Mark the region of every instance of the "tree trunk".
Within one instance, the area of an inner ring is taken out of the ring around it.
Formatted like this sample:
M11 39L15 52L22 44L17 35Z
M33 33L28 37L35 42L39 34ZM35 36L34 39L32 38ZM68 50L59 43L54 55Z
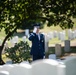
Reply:
M17 30L17 26L13 31L8 34L3 41L1 46L0 47L0 65L6 64L5 63L2 59L2 51L4 47L4 45L6 41L9 37L13 35L13 33Z
M5 63L2 59L2 46L0 46L0 65L4 65Z
M5 63L2 59L2 53L4 46L5 43L9 36L10 38L10 35L9 35L7 35L3 41L1 46L0 47L0 65L6 64Z

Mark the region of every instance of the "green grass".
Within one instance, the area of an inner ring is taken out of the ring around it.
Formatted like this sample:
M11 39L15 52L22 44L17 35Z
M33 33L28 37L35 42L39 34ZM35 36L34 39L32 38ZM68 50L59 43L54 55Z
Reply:
M64 31L58 26L54 27L54 26L49 27L45 26L44 29L41 29L40 32L47 33L52 31L56 31L55 30L59 32L62 31ZM53 39L49 41L49 46L53 44L56 45L54 44L61 43L65 43L61 41L57 38L53 38ZM26 34L23 32L17 32L19 33L15 33L14 36L16 35L19 36L19 40L21 40L21 38ZM1 42L3 40L6 35L5 34L3 30L0 32L0 36ZM5 55L2 56L2 57L5 62L6 62L7 59ZM73 41L76 41L76 39L74 40L70 41L72 42ZM75 25L73 29L75 29L76 26ZM66 35L66 39L68 39L67 36L67 34ZM66 28L66 33L67 33L67 29ZM30 42L29 42L30 44L32 43ZM10 43L9 44L10 46ZM53 51L54 51L54 50L53 49Z
M54 30L58 31L62 31L62 29L58 26L52 26L48 27L45 25L43 29L39 30L42 32L43 32L47 33L51 31L56 31Z
M44 29L40 29L40 32L47 33L53 31L51 32L56 31L58 32L63 31L59 26L53 26L49 27L45 26ZM52 44L61 43L62 41L61 42L58 38L54 38L48 42L50 43L48 44ZM20 41L22 38L25 34L22 30L21 33L19 30L19 32L14 34L14 37L16 34L19 38ZM2 29L2 32L0 32L0 38L1 40L0 41L2 41L4 39L5 35L4 31ZM66 30L66 39L68 39L68 38L67 35L68 37L67 32L68 32L66 28L65 32ZM0 43L1 43L2 42L0 42ZM10 44L10 43L9 42L9 44Z
M3 40L6 35L5 34L4 30L3 29L0 33L0 39Z
M5 55L4 53L2 56L3 61L6 62L7 60L6 56Z

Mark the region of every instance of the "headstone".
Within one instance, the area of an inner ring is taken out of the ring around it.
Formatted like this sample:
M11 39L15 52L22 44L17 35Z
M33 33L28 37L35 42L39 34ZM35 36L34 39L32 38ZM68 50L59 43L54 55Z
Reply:
M64 63L66 67L66 75L76 75L76 56L69 56L65 59L67 60L64 60Z
M70 40L65 40L64 51L66 52L70 52Z
M7 59L6 64L12 64L12 60L8 60Z
M18 43L18 36L14 36L11 40L11 42L15 44L16 43Z
M1 71L3 66L0 65L0 71Z
M72 32L72 30L70 28L68 31L68 39L71 40L73 39Z
M0 71L0 75L9 75L9 72L7 71Z
M55 53L57 57L60 57L62 55L61 44L56 44L55 47Z
M29 37L29 29L26 29L25 32L25 36L28 37Z
M26 36L23 36L22 39L25 43L26 41Z
M63 64L59 64L58 67L58 75L66 75L66 66Z
M16 66L13 67L15 68L13 68L9 71L10 75L32 75L30 73L31 65L27 64L20 64Z
M6 41L4 45L4 47L2 51L2 54L5 54L5 48L6 48L10 47L8 45L8 41Z
M58 32L58 39L61 40L61 36L62 32Z
M19 64L30 64L28 60L26 61L24 61Z
M31 75L58 75L57 72L58 71L57 68L58 62L56 60L50 59L46 59L44 60L39 60L32 63Z
M75 33L76 32L72 31L72 39L75 39Z
M63 32L59 32L58 35L58 39L62 41L66 40L65 39L65 31L61 31Z
M17 43L18 43L19 37L17 36L14 37L14 42Z
M10 38L10 43L13 48L15 44L18 43L19 37L18 36L14 36L11 40Z
M50 54L49 57L49 59L53 59L56 60L56 54Z
M3 65L0 71L10 71L10 68L11 70L14 66L11 64L10 66L10 64L7 64Z
M53 32L49 32L48 34L50 39L53 39L54 37L54 36Z
M6 48L10 47L8 45L8 41L6 41L5 44L5 48Z
M39 60L32 63L32 67L31 72L32 75L65 75L66 72L65 69L66 68L65 65L55 60L51 59L46 59L44 60Z
M44 36L45 36L45 52L48 52L48 49L49 37L46 33Z
M62 31L61 36L60 34L60 39L61 41L65 41L65 34L66 36L65 31Z
M14 36L11 40L10 38L10 43L13 48L15 44L16 43L14 39Z
M76 30L74 30L74 36L76 39Z
M53 33L55 39L58 35L57 31L54 31Z

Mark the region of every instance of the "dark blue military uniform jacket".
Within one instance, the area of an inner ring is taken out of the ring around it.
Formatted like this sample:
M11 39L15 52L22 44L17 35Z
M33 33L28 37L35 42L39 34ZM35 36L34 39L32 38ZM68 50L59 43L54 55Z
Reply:
M30 37L29 38L30 41L32 41L32 45L30 54L33 55L39 55L44 56L45 54L45 49L44 45L45 47L44 42L44 35L42 34L40 34L40 41L36 33L31 33Z

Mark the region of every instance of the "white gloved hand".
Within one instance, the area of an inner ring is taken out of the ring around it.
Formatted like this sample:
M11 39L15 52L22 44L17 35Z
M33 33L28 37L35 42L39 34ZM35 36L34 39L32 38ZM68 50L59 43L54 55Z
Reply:
M33 32L36 33L37 32L37 28L35 26Z

